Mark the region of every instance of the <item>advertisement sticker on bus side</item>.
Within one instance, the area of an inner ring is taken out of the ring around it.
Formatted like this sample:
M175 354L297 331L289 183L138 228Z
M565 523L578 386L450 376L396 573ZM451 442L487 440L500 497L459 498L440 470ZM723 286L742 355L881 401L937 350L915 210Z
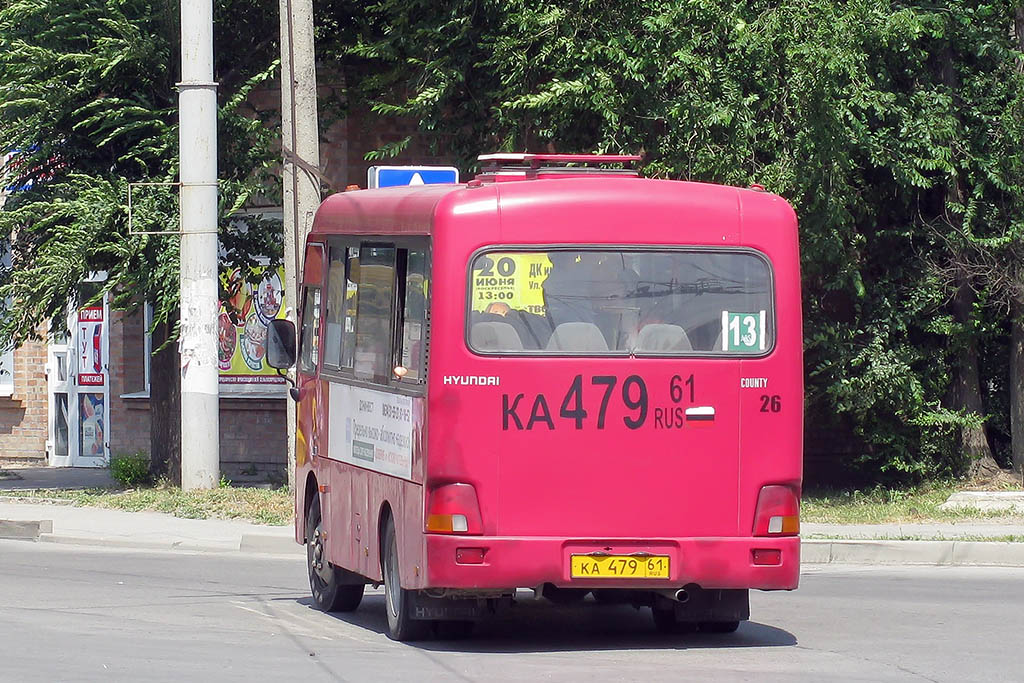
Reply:
M408 479L412 479L412 464L413 410L411 397L332 382L330 386L330 422L333 426L329 434L329 450L330 458L371 470Z

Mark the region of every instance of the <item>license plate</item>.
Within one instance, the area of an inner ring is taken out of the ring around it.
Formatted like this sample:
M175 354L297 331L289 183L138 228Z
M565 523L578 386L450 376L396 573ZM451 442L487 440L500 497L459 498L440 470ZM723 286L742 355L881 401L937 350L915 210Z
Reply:
M625 556L619 555L571 555L571 578L642 578L669 579L669 556L653 555L638 556L630 555Z

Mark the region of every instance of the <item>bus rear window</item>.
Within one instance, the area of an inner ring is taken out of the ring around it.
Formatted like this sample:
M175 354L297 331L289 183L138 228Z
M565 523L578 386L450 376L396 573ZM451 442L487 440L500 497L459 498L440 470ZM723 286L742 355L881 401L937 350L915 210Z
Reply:
M486 354L571 355L761 355L769 352L774 342L772 275L768 260L757 252L710 249L619 250L562 248L544 251L494 251L478 254L472 262L469 287L468 345L473 351Z

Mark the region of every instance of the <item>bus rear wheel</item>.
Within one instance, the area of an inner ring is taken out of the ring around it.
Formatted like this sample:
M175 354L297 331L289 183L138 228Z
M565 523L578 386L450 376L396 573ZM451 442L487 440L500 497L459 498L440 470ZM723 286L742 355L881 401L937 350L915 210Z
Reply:
M428 635L432 622L425 620L416 620L412 618L413 600L413 591L402 588L400 582L399 560L396 534L393 522L389 519L383 540L382 569L385 592L385 607L387 615L389 638L398 641L406 641L421 640Z
M361 603L365 585L357 575L329 564L320 506L319 497L315 497L311 504L307 519L307 565L312 597L317 608L326 612L345 612L354 611Z

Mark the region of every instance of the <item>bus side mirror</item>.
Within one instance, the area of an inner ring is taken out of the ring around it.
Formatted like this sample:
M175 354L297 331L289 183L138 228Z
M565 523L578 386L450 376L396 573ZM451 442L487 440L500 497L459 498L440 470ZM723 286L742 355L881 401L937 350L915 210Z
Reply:
M289 369L296 363L296 335L294 323L286 319L273 319L268 327L266 360L269 366L276 369Z

